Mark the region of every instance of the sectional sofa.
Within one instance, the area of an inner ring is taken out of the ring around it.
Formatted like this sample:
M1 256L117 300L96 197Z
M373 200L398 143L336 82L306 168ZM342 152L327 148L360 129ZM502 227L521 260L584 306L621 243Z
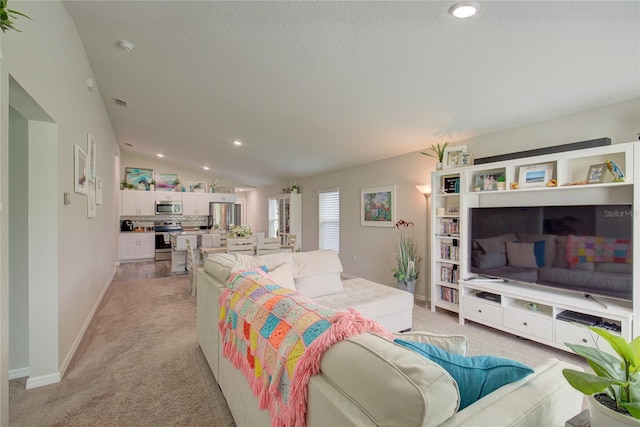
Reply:
M440 365L401 344L372 333L364 333L346 339L330 347L322 356L318 373L309 379L306 424L310 426L436 426L472 425L485 426L562 425L581 410L582 395L571 388L562 376L561 370L572 365L551 359L524 378L501 387L460 410L462 386ZM410 313L413 302L411 294L371 282L347 280L339 285L336 278L342 270L337 254L325 251L302 252L254 257L221 254L210 256L197 273L197 328L198 340L208 363L225 397L237 426L267 426L271 424L269 413L261 409L243 372L224 357L218 323L220 315L220 296L234 272L262 266L274 281L284 287L293 287L310 295L327 292L331 287L333 297L328 300L326 294L313 297L314 301L336 302L349 295L352 282L361 294L373 290L361 307L364 313L369 307L371 313L394 331L407 329L412 324L403 319L402 313L388 313L372 308L381 305L375 298L388 298L392 305L410 304L404 308ZM434 345L456 357L466 352L467 340L462 335L446 336L432 333L411 331L395 335L415 345ZM387 294L379 286L394 291Z

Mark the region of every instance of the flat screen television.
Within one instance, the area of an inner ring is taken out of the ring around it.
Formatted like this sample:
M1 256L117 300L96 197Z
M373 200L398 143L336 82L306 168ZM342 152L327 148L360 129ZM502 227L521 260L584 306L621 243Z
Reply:
M632 248L633 230L631 205L581 205L579 206L484 207L470 208L470 272L475 274L564 289L587 295L600 296L631 301L633 293Z

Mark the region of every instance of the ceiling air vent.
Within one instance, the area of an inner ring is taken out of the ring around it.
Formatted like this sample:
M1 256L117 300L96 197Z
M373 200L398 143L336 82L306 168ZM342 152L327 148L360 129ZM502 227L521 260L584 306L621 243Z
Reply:
M121 107L126 108L127 108L127 102L124 100L116 98L114 98L114 104Z

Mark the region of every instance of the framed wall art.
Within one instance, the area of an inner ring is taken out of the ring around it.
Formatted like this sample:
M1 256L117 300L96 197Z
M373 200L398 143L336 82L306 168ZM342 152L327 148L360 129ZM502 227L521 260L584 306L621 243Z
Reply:
M361 226L370 226L393 227L395 224L395 196L396 186L381 187L365 189L361 189Z
M98 177L96 177L96 205L102 205L102 179Z
M467 148L465 144L464 146L448 146L445 150L443 160L443 168L445 169L457 167L461 165L462 154L467 152L466 151Z
M127 183L135 186L139 189L149 190L150 183L153 179L153 169L140 168L130 167L125 167L125 179Z
M459 165L462 166L469 166L473 165L473 157L472 153L466 152L464 152L460 154Z
M519 176L518 185L520 188L545 187L547 182L552 179L554 167L554 163L546 163L544 164L526 166L521 166L519 170Z
M91 134L88 134L87 141L87 146L88 166L87 177L89 182L95 183L96 173L96 143Z
M86 195L88 187L87 174L87 155L79 146L75 145L74 148L74 191L78 193Z
M606 162L601 164L591 165L589 168L586 179L589 184L599 183L603 183L605 176L607 168Z
M163 173L157 173L155 178L156 184L156 191L173 191L175 187L174 183L177 178L177 174Z
M88 191L87 206L87 210L88 218L94 218L96 215L96 193L94 188L89 188Z

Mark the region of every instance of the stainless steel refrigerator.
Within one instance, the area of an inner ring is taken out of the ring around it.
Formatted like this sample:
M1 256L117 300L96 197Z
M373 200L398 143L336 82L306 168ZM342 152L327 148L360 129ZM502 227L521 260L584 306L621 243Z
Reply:
M236 219L240 220L239 210L240 206L232 203L211 202L209 206L208 227L213 230L217 230L225 232L228 232L230 228L236 224Z

